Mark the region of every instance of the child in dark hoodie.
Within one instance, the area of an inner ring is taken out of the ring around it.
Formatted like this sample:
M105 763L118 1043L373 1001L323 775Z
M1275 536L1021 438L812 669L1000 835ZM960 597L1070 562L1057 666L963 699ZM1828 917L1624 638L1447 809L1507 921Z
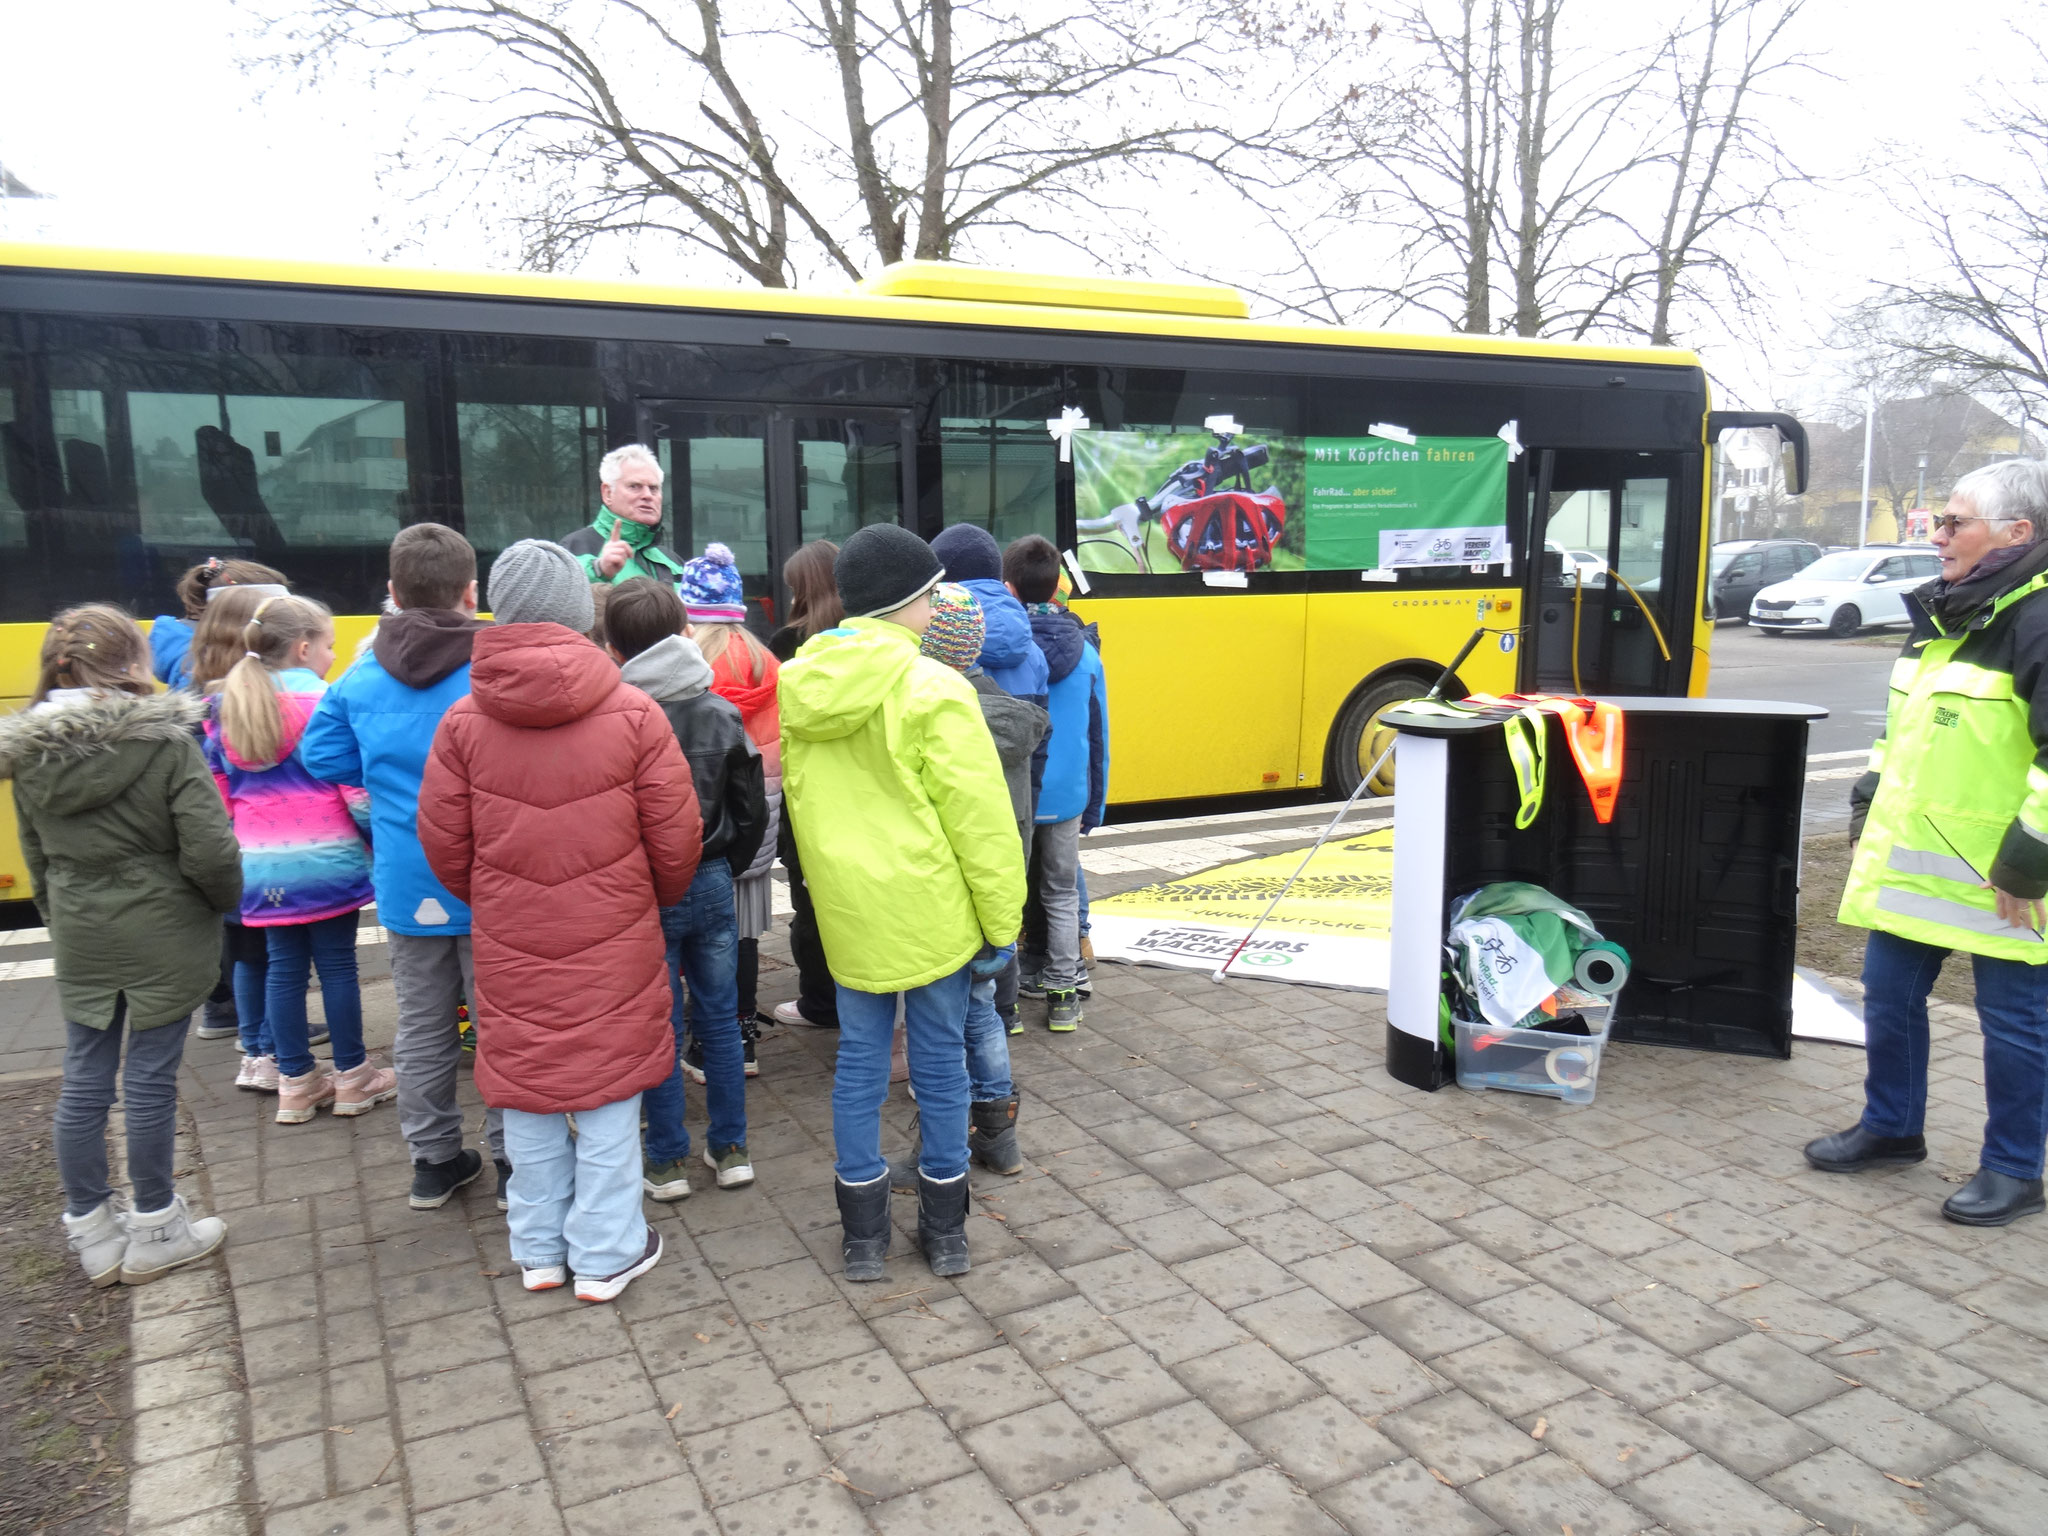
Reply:
M737 999L738 946L733 878L748 869L765 836L767 817L762 760L735 705L711 691L712 670L695 644L683 635L686 608L672 589L649 578L633 578L614 586L606 608L607 648L623 664L622 679L658 702L690 767L703 825L701 862L683 900L660 911L671 986L671 1018L675 1047L668 1079L644 1094L643 1191L654 1200L675 1201L688 1197L689 1134L684 1123L683 986L687 980L689 1032L701 1046L709 1120L703 1159L721 1188L745 1187L754 1177L746 1147L745 1082Z
M1002 554L992 534L978 524L956 524L943 529L931 546L945 567L948 579L964 586L982 612L985 633L976 662L987 680L1008 694L1044 710L1049 708L1049 675L1045 654L1034 640L1029 615L1004 581ZM997 977L993 1004L1010 1034L1022 1033L1018 1006L1020 968L1016 959ZM1050 735L1040 741L1030 760L1025 811L1025 850L1029 857L1032 821L1043 778Z
M1033 905L1043 912L1043 950L1020 951L1021 993L1046 998L1048 1030L1070 1032L1081 1020L1078 892L1079 837L1103 821L1109 764L1106 683L1103 667L1078 618L1054 602L1062 568L1057 550L1047 539L1031 534L1014 542L1004 554L1004 574L1009 588L1025 605L1035 639L1047 658L1052 735L1036 815L1029 876Z
M462 535L440 524L422 523L401 530L391 543L388 592L398 611L380 619L371 649L322 695L300 744L301 764L318 779L367 789L371 806L373 878L379 921L388 933L399 1020L393 1049L400 1127L413 1160L412 1209L436 1209L482 1172L482 1155L463 1146L463 1114L456 1095L461 1050L454 1020L461 997L475 998L469 909L436 878L422 851L416 828L421 779L439 721L452 704L469 694L472 645L478 630L476 553ZM504 1148L501 1110L486 1114L486 1137L498 1170L498 1209L505 1210L510 1169Z

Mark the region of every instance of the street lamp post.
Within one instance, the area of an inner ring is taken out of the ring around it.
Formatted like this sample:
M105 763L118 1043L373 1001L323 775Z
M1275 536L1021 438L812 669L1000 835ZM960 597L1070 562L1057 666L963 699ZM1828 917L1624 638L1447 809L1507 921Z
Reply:
M1867 387L1864 432L1858 547L1867 545L1870 512L1871 462L1874 420L1874 387Z
M1916 510L1925 507L1925 476L1928 465L1928 454L1923 450L1918 456L1918 484L1916 492Z

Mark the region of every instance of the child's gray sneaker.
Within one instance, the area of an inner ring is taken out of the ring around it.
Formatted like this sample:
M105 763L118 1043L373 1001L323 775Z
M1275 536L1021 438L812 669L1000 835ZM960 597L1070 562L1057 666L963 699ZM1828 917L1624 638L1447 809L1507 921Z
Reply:
M687 1176L687 1160L680 1159L660 1164L649 1161L643 1163L643 1191L647 1197L660 1202L672 1202L686 1199L691 1191Z
M724 1152L715 1154L708 1145L702 1151L703 1162L713 1171L718 1188L737 1188L752 1184L755 1177L747 1150L743 1144L730 1147Z
M1020 970L1018 984L1018 996L1033 999L1043 998L1046 994L1042 971Z
M62 1220L68 1244L77 1256L90 1283L97 1288L119 1284L129 1239L113 1201L110 1197L82 1216L63 1215Z
M1069 988L1044 993L1048 1004L1047 1025L1050 1032L1073 1032L1083 1018L1081 999L1077 990Z
M129 1211L123 1219L128 1239L119 1279L126 1285L144 1285L179 1267L206 1258L221 1246L225 1237L225 1223L217 1217L191 1218L181 1196L174 1196L169 1206L154 1212Z
M210 1000L204 1004L200 1019L193 1032L197 1039L208 1040L232 1037L239 1034L239 1020L233 1001L217 1003Z

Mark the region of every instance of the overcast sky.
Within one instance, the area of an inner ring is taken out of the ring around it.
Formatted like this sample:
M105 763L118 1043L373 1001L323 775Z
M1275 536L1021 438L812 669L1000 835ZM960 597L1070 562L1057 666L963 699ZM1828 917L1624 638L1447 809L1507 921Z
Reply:
M257 102L254 82L237 68L248 19L224 0L0 0L0 165L51 198L44 202L0 202L0 238L357 261L381 259L405 233L414 214L379 194L379 158L395 148L411 105L351 85L308 91L272 88ZM1808 167L1844 176L1887 140L1906 143L1912 155L1884 177L1901 185L1929 178L1971 151L1960 125L1981 72L2010 65L2009 18L2033 10L2026 0L1944 0L1936 6L1899 0L1812 0L1803 37L1835 80L1813 79L1802 107L1782 114L1782 137ZM1775 339L1765 348L1703 338L1711 366L1753 405L1811 403L1830 386L1823 321L1876 273L1895 272L1903 254L1884 206L1866 183L1803 199L1788 242ZM457 227L434 242L426 263L454 268L492 264L487 242ZM701 276L701 269L665 272L642 251L641 276Z

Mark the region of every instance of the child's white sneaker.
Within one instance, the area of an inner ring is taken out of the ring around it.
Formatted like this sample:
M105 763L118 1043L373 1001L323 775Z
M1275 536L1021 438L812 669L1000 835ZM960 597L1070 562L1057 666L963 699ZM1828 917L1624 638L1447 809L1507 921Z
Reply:
M223 1244L226 1224L217 1217L191 1219L181 1196L174 1196L170 1204L157 1212L129 1211L123 1219L128 1241L120 1275L123 1284L143 1285L181 1266L206 1258Z
M123 1263L128 1247L128 1234L121 1222L113 1200L110 1196L84 1215L75 1217L65 1213L62 1218L68 1244L77 1256L90 1283L96 1287L108 1287L120 1282Z
M569 1273L566 1264L522 1267L522 1284L528 1292L539 1292L560 1288L568 1283Z
M649 1226L644 1252L639 1259L614 1275L602 1277L578 1275L575 1284L576 1296L581 1301L597 1303L615 1300L632 1280L649 1271L660 1259L663 1249L662 1240L658 1232Z
M274 1093L279 1092L279 1074L274 1056L246 1056L241 1057L241 1063L235 1081L236 1088L259 1092Z

